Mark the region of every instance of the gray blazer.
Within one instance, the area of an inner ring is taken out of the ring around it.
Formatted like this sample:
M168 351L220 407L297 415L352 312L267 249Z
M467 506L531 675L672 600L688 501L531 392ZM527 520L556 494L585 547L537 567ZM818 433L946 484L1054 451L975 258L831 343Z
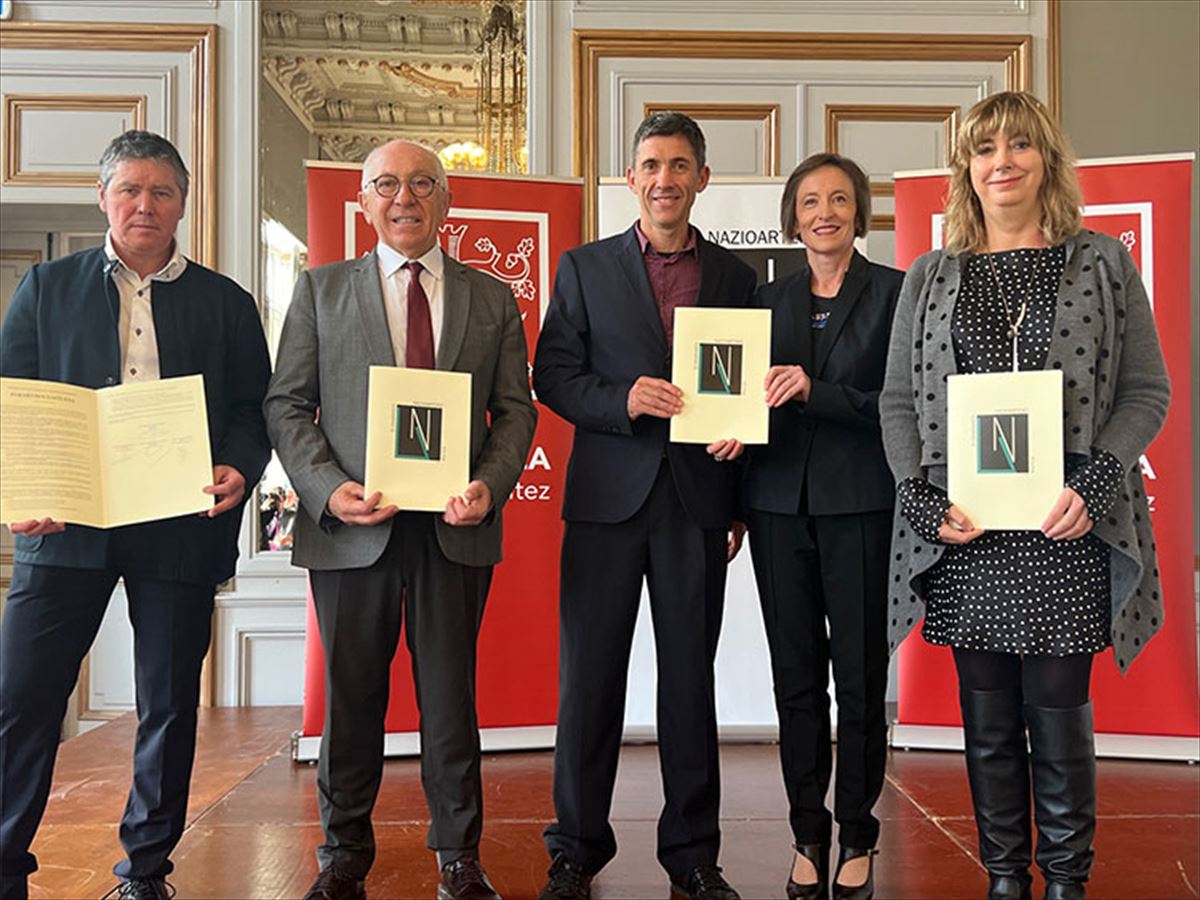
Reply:
M374 250L362 257L305 271L297 281L280 340L276 368L263 404L270 438L299 496L301 509L294 531L293 563L311 569L365 568L380 558L391 533L392 521L371 527L346 525L325 513L330 495L343 481L364 481L368 371L370 365L395 365ZM530 395L526 341L516 302L506 285L445 256L444 317L436 358L437 369L472 373L471 478L484 481L490 488L495 508L479 526L449 526L436 514L437 537L443 553L452 561L471 566L495 565L501 558L502 534L501 509L523 470L538 416Z
M1144 285L1124 245L1108 236L1084 230L1066 241L1066 264L1058 290L1054 329L1046 365L1064 372L1064 443L1066 452L1090 456L1093 450L1111 452L1128 472L1109 515L1096 522L1092 532L1111 547L1112 636L1117 664L1123 672L1161 625L1163 611L1153 535L1139 458L1165 422L1170 395L1169 381ZM880 411L885 451L897 485L909 478L923 478L946 488L946 377L957 372L950 327L966 259L936 250L919 258L906 275L894 321ZM897 507L894 522L890 586L890 641L893 650L923 616L923 574L940 558L945 545L927 543L917 536Z

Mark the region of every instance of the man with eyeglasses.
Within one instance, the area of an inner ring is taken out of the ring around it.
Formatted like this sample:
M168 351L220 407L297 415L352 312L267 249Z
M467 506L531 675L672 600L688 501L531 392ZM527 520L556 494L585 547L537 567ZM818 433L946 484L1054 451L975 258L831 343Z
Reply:
M537 420L528 382L526 341L516 302L506 285L447 256L436 241L452 200L438 157L420 144L395 140L371 151L364 163L360 207L378 235L377 247L365 256L303 272L295 287L264 408L272 441L301 501L294 530L293 563L308 568L326 666L326 711L318 769L318 797L325 842L316 850L321 869L305 900L354 900L365 896L364 881L376 854L370 817L382 776L390 665L404 622L420 713L422 780L431 817L428 841L440 864L439 898L496 898L478 859L482 811L479 738L475 707L476 641L493 567L501 558L501 510L525 464ZM472 373L471 480L439 513L400 511L364 489L368 367L372 365L401 365Z

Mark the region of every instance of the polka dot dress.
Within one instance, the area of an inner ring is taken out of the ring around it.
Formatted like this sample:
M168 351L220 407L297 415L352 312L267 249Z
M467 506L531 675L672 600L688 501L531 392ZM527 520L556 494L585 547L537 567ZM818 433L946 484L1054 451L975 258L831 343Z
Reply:
M927 611L923 634L931 643L971 649L1056 656L1098 652L1110 644L1110 580L1108 547L1091 533L1079 540L1052 541L1037 531L992 531L965 545L948 545L940 561L926 573ZM1043 249L1023 249L970 257L965 267L962 290L950 323L959 373L1012 371L1012 341L1008 334L1009 322L996 282L998 277L1014 321L1028 290L1028 308L1021 327L1018 353L1021 370L1038 370L1045 366L1055 322L1057 287L1065 266L1065 246ZM1078 472L1088 461L1082 457L1067 455L1067 475ZM1109 469L1116 460L1109 459L1099 465Z

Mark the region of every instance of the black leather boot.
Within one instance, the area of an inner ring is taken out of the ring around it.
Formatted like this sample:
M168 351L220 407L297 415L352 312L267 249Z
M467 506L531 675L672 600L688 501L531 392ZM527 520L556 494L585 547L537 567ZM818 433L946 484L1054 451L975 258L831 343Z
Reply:
M1094 858L1093 842L1096 822L1095 756L1092 706L1090 702L1074 708L1052 708L1027 705L1023 709L1029 730L1035 816L1038 828L1036 859L1046 881L1046 897L1055 900L1074 900L1085 896L1084 884L1088 879Z
M1032 878L1029 872L1032 847L1030 816L1030 777L1020 693L1014 690L980 691L962 690L959 694L964 723L967 770L980 842L980 858L989 875L989 900L1025 900L1030 897Z

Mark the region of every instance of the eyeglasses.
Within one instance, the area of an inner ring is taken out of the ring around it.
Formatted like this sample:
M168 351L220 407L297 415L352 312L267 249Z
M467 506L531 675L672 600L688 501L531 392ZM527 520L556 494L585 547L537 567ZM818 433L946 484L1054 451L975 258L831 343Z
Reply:
M369 186L374 188L377 194L386 199L394 198L399 193L404 182L398 177L388 174L383 174L365 183L364 190ZM421 199L430 197L438 185L437 180L432 176L418 174L409 177L406 183L412 196Z

